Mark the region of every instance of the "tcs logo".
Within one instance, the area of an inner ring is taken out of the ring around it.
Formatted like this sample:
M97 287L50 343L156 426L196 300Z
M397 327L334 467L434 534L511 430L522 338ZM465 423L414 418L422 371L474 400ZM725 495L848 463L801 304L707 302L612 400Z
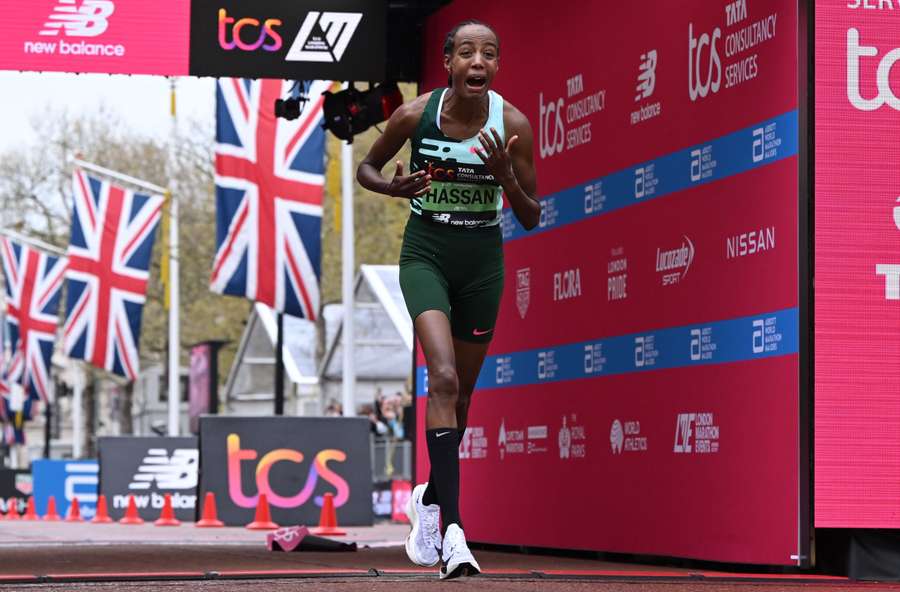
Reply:
M704 33L697 38L693 37L693 24L689 23L689 94L691 101L695 101L699 98L705 98L710 91L717 93L721 85L722 73L722 66L716 42L722 37L721 29L717 26L711 34ZM708 66L704 75L703 68L704 46L709 46Z
M545 105L543 101L543 93L539 93L539 146L541 158L546 158L563 151L565 140L565 128L563 123L562 114L565 104L564 99L560 98Z
M279 462L303 463L304 456L301 452L290 449L276 449L265 454L255 467L257 494L252 496L244 496L241 477L241 462L256 460L258 451L240 448L240 437L236 434L228 434L227 439L227 465L229 494L234 504L244 508L255 508L260 494L265 494L270 504L283 508L296 508L306 503L314 493L319 476L336 488L334 503L337 508L343 505L349 500L350 488L346 481L327 466L328 461L344 462L347 457L345 452L335 449L326 449L319 452L310 467L304 487L298 492L288 497L280 495L272 489L269 477L272 467ZM314 501L317 506L322 506L322 497L316 497Z
M900 100L891 88L889 78L893 67L900 59L900 48L895 48L884 55L879 62L876 72L876 82L878 93L875 97L868 99L862 98L860 86L860 57L878 57L878 49L873 46L860 45L860 35L858 29L850 28L847 32L847 96L851 104L857 109L864 111L871 111L876 110L886 104L896 110L900 111Z
M218 12L218 40L221 48L229 51L237 48L244 51L255 51L261 47L264 51L274 52L279 50L283 44L283 40L279 33L275 31L275 27L281 26L283 22L279 19L267 19L261 24L258 19L248 17L237 19L228 16L226 9L220 8ZM230 30L231 41L228 40ZM252 39L248 42L248 37Z
M434 180L439 181L452 181L456 180L457 173L456 169L447 167L445 168L435 167L433 162L427 161L426 173Z

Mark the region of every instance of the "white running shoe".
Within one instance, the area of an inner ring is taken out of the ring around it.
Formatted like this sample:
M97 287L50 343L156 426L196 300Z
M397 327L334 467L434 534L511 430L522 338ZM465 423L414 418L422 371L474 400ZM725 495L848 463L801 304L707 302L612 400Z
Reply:
M459 577L476 575L481 572L480 567L468 547L465 538L463 530L455 523L449 525L444 533L442 551L442 565L440 571L440 579L451 579Z
M440 560L440 552L442 541L439 526L440 510L438 504L426 505L422 503L422 498L427 487L427 483L416 485L406 505L406 513L411 525L411 531L407 538L405 546L408 556L412 562L420 566L429 567L436 565Z

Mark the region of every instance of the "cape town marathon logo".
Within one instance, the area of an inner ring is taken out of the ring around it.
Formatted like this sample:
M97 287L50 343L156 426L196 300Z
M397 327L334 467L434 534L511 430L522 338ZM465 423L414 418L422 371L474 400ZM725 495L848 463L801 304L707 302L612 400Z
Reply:
M111 17L115 11L115 3L111 0L58 0L57 4L48 16L47 20L38 34L42 38L24 42L24 53L29 54L104 56L109 57L123 57L127 51L123 44L92 43L83 38L95 38L104 34L108 29Z

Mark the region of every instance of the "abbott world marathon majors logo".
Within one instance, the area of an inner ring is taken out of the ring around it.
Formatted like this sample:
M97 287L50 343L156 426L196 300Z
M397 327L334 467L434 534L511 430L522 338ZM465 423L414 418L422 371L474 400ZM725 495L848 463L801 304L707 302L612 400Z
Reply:
M125 56L126 48L121 44L106 44L87 41L105 34L110 24L110 20L115 11L115 3L111 0L59 0L38 34L40 38L24 42L24 54L56 54L60 55L121 57Z
M777 12L757 18L752 16L748 6L750 0L736 0L725 4L723 13L725 30L718 26L707 32L695 28L693 22L688 25L688 88L690 100L696 101L719 92L723 84L725 88L734 88L759 76L760 67L758 54L753 50L776 37ZM724 63L722 57L724 49Z
M582 145L590 143L592 138L592 117L606 109L606 90L585 90L584 76L580 73L566 80L566 97L545 100L544 93L539 93L539 153L541 158L545 159Z

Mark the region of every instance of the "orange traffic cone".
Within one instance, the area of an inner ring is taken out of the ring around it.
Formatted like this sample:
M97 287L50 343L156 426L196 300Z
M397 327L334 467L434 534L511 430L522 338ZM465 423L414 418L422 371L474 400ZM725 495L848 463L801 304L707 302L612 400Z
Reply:
M181 522L176 519L172 505L171 494L166 493L164 497L164 504L161 513L160 518L155 521L153 525L160 526L180 526Z
M90 522L95 524L100 523L112 523L113 521L108 514L108 509L105 495L101 494L98 499L97 507L95 515Z
M21 518L18 511L18 503L16 498L9 498L7 502L7 509L6 520L20 520Z
M332 493L325 493L320 517L319 526L310 530L314 535L340 536L347 533L337 527L337 522Z
M84 522L80 512L80 508L78 498L73 498L72 502L68 510L65 520L67 522Z
M224 526L223 522L217 519L217 512L214 492L207 492L204 498L204 502L202 516L201 520L195 523L195 527L222 527Z
M129 495L127 508L124 517L118 521L120 524L135 525L143 524L144 520L139 516L134 496L133 495Z
M271 521L270 510L266 495L264 494L260 494L258 500L254 521L246 525L246 529L259 530L271 530L278 529L279 525Z
M44 521L60 521L61 518L57 512L56 504L54 496L50 495L48 499L47 508L46 512L43 518Z
M22 518L23 520L28 521L33 521L40 520L36 513L34 500L33 496L29 496L27 500L26 511Z

